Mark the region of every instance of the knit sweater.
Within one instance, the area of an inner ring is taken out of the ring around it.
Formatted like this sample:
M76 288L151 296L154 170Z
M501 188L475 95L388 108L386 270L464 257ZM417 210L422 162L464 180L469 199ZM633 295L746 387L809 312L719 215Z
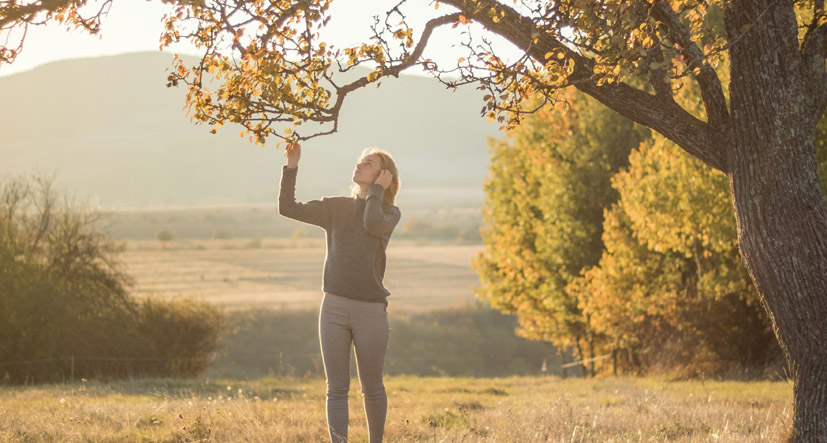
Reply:
M323 292L363 301L387 303L385 298L391 294L383 285L386 262L385 252L392 232L401 217L400 209L395 206L383 203L384 188L376 183L370 186L366 199L343 197L329 197L298 204L295 199L295 187L298 168L284 166L282 173L279 201L279 213L283 216L324 228L326 235L327 251L323 274Z

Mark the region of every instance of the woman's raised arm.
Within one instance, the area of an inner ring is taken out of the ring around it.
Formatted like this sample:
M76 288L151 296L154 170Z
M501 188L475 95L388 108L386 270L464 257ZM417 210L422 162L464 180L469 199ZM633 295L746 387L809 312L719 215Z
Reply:
M279 213L283 216L327 229L330 219L329 202L325 200L314 200L303 203L296 202L295 195L295 189L298 166L301 155L301 150L297 143L287 148L287 165L283 166L279 196Z

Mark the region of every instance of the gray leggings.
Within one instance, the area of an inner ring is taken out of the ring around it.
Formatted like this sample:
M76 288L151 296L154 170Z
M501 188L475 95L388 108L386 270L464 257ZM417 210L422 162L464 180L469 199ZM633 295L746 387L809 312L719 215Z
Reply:
M382 442L387 409L387 398L383 380L383 366L389 338L389 324L385 304L361 301L326 293L321 305L319 323L319 333L323 360L327 383L327 393L326 400L328 428L332 442L346 442L348 426L348 394L350 383L350 363L351 345L355 348L357 366L371 443Z

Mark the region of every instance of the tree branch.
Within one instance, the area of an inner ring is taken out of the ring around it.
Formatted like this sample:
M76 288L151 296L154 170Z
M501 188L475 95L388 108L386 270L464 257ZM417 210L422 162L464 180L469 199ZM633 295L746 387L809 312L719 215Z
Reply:
M25 5L16 5L0 8L0 29L6 28L7 26L12 25L19 21L28 21L36 14L55 8L49 8L42 2L38 3L33 3ZM64 6L72 2L70 0L62 0L63 6Z
M562 51L567 57L575 62L574 72L570 75L570 82L578 89L590 95L602 103L625 117L655 130L691 154L716 169L726 171L726 153L718 149L721 139L717 129L693 116L673 101L660 98L624 84L606 84L599 87L592 78L594 62L572 50L544 30L538 29L532 19L521 15L512 8L491 0L441 0L441 3L456 7L490 31L503 37L541 63L545 61L545 54L555 51ZM504 13L496 22L485 13L493 6ZM536 43L532 42L532 34L537 38Z
M649 84L653 87L656 96L666 100L674 101L671 85L665 68L660 67L656 69L651 70L649 74ZM650 50L646 56L647 60L660 64L664 62L663 50L659 45Z
M695 72L694 77L699 85L703 102L706 110L708 122L713 129L719 131L724 131L728 125L729 119L727 104L720 81L715 71L706 61L703 52L691 38L690 32L680 20L680 18L666 1L656 0L653 4L651 10L653 17L667 26L669 35L672 40L680 45L681 52L687 59L687 68Z
M78 9L86 4L86 0L44 0L21 5L13 1L6 1L0 2L0 33L6 33L6 39L0 46L0 65L13 63L22 50L27 33L29 25L42 25L53 19L58 22L72 25L78 29L83 28L91 34L97 34L99 30L101 17L107 14L113 0L104 0L99 10L88 18L84 18L78 13ZM9 39L15 29L23 27L23 34L20 38L16 48L11 50L8 46ZM37 21L37 17L43 13L48 13L44 19Z
M416 45L413 52L407 58L397 65L393 66L382 71L379 77L390 76L397 77L404 70L414 65L421 56L427 44L434 29L439 26L456 22L459 18L459 13L450 14L430 20L426 24L420 39ZM355 81L345 85L336 88L337 94L336 102L330 112L331 117L328 120L338 121L338 115L346 95L355 90L363 87L371 83L366 76Z

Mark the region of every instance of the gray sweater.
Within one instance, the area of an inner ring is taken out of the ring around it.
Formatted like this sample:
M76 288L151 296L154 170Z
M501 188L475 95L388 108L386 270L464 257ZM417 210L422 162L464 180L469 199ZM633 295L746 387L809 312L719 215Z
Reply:
M343 197L329 197L298 204L295 199L295 189L297 170L284 166L282 173L279 201L279 213L286 217L321 227L326 231L327 254L324 266L323 292L364 301L386 303L386 297L391 294L383 285L386 262L385 251L392 232L402 216L397 206L383 204L384 188L376 184L371 185L366 199Z

